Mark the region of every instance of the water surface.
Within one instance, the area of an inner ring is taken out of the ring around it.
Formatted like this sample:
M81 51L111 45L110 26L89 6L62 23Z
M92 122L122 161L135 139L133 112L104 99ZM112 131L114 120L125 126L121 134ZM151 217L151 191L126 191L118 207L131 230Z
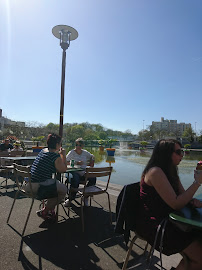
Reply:
M98 148L85 148L89 151L95 155L95 165L100 166L106 166L110 164L113 168L113 171L110 182L121 185L129 184L135 182L140 181L141 175L151 155L152 150L149 150L141 154L139 150L120 149L116 150L114 157L107 157L106 151L100 152ZM198 161L202 159L202 152L191 152L190 154L183 157L183 159L178 167L179 173L180 178L185 189L189 187L194 180L194 170ZM202 187L200 187L196 194L202 193Z

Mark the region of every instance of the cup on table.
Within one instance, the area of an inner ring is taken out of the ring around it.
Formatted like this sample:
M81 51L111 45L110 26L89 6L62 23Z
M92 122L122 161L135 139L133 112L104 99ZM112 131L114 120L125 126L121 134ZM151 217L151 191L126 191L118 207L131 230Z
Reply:
M201 185L202 183L202 170L196 170L194 171L195 173L195 177L194 175L195 180L197 180Z
M75 163L74 159L73 158L70 162L71 167L74 167Z

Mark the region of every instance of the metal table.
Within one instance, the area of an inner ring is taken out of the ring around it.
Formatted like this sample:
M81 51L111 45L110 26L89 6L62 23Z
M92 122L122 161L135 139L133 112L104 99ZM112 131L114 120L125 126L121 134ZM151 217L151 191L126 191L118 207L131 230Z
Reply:
M185 207L178 211L176 211L170 214L169 217L170 219L176 222L179 222L179 224L186 225L188 230L194 229L201 230L202 230L202 208L194 208L193 206L189 205L185 206ZM197 199L202 200L202 194L201 194L197 196Z
M16 157L18 156L14 157L12 156L9 156L5 157L0 157L2 159L6 161L12 161L10 162L24 165L31 165L36 158L36 156L32 156L18 157L20 156Z
M12 160L16 161L21 160L35 160L36 158L36 156L26 156L22 157L18 156L14 157L15 156L9 156L5 157L0 157L1 159Z

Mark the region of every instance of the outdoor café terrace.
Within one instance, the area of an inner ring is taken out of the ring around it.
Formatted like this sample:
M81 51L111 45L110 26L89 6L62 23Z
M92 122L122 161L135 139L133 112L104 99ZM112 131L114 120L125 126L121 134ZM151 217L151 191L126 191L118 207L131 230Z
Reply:
M0 258L0 269L13 270L27 269L40 270L44 269L53 270L60 269L79 270L98 269L113 270L122 269L127 249L122 235L117 235L114 233L115 221L115 212L117 197L123 187L119 185L110 184L109 190L111 202L113 223L110 226L109 219L109 215L106 195L97 196L92 202L92 207L85 208L85 232L82 232L81 225L79 204L75 203L69 217L67 217L62 208L59 209L59 223L45 227L41 219L36 216L35 212L39 207L39 202L34 202L34 209L31 213L30 219L26 229L25 236L21 239L21 235L25 220L30 204L30 199L21 197L17 201L8 226L6 222L8 216L15 192L13 189L13 182L9 180L7 192L4 188L0 188L0 198L1 208L0 217L1 221L0 234L0 243L1 247ZM146 256L142 255L146 242L139 239L134 245L128 263L128 269L146 269ZM163 269L169 269L173 266L176 266L181 259L181 255L177 254L168 257L163 255ZM160 269L159 253L155 251L151 269ZM5 180L1 176L0 181ZM98 182L100 186L104 183Z

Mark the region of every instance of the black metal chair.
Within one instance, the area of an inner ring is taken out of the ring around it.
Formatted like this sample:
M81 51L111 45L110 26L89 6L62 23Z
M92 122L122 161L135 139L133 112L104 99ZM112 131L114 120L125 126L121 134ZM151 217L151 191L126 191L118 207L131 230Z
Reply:
M31 199L31 203L27 216L23 230L21 236L23 237L29 220L32 208L33 208L34 200L39 200L36 194L33 193L31 179L31 175L30 171L31 167L30 165L28 166L19 165L14 163L14 175L15 173L17 187L18 189L16 193L7 219L7 225L10 219L11 215L11 214L15 204L16 200L20 194L21 194L26 197ZM26 178L27 181L30 186L30 192L26 192L22 184L20 180L19 182L19 177ZM57 221L58 223L59 205L60 204L61 204L65 213L68 215L61 201L60 203L58 200L56 214ZM42 201L47 198L47 197L40 200Z

